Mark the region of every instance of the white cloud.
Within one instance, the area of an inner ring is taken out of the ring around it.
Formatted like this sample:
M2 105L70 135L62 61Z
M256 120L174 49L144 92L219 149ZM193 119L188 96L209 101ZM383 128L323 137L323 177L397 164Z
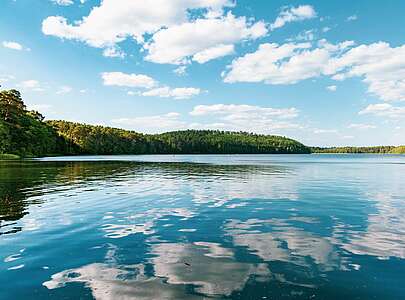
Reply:
M120 0L103 0L99 6L92 9L89 15L80 20L71 23L65 18L61 16L51 16L42 21L42 33L65 39L76 40L84 42L91 46L104 49L103 55L109 57L123 57L124 53L118 49L118 44L129 38L133 39L147 51L145 59L157 63L181 64L191 60L201 63L233 53L235 43L259 38L267 33L266 23L262 22L247 21L246 17L236 17L229 12L224 16L222 8L234 6L234 1L228 0L146 0L142 1ZM197 18L192 14L193 10L198 10Z
M276 117L286 119L294 118L298 116L298 110L294 108L283 109L279 109L268 107L264 107L248 105L226 104L216 104L212 105L199 105L194 107L193 111L190 112L190 115L194 116L217 115L232 115L248 113L249 114L260 114L263 116L272 117Z
M15 77L11 75L0 75L0 84L3 84L11 80L15 79Z
M339 131L335 129L314 129L314 131L312 131L316 134L328 134L332 133L335 134L339 133Z
M291 42L292 41L313 41L316 37L316 30L312 29L310 30L306 30L299 33L299 34L292 38L287 39L287 41Z
M285 108L281 109L248 105L224 104L216 104L212 105L201 105L195 106L190 115L194 117L201 117L213 119L211 124L199 125L196 127L237 131L245 131L263 133L274 133L273 130L294 129L300 128L299 125L290 121L298 116L298 110L294 108Z
M45 90L40 84L39 81L35 80L31 79L33 80L28 80L20 82L17 86L23 89L30 90L38 92L41 92Z
M220 12L224 6L233 6L233 2L226 0L177 0L173 1L161 0L147 0L143 1L123 0L103 0L99 6L92 9L89 15L80 20L69 24L66 18L59 16L50 16L43 21L42 30L44 34L56 36L62 38L82 41L93 47L109 47L125 40L130 37L141 43L144 39L144 35L153 33L164 27L169 27L176 24L180 24L187 21L189 10L196 9L205 9Z
M176 99L188 99L201 93L201 91L199 88L189 87L171 88L167 86L159 86L159 83L152 78L146 75L142 74L128 74L120 72L105 72L101 74L103 81L104 85L109 86L118 86L125 87L142 88L147 90L143 92L137 92L131 91L127 92L128 95L153 96L157 97L166 98L170 97Z
M201 90L197 88L174 88L172 89L168 87L161 87L149 90L142 93L142 96L152 96L166 98L171 97L175 99L188 99L192 97L200 94Z
M347 17L346 21L354 21L358 19L357 15L352 15L348 17Z
M354 42L347 41L334 45L329 43L325 40L320 40L316 46L310 43L261 44L257 51L245 55L234 60L227 71L223 73L224 81L229 83L238 82L263 82L269 84L293 84L306 79L315 78L322 75L329 76L335 80L344 80L351 77L360 77L368 86L368 92L385 101L405 101L405 65L403 57L405 56L405 45L397 47L391 47L388 43L380 42L367 45L354 46Z
M13 50L17 50L19 51L24 50L24 48L20 43L12 41L3 41L2 43L3 47L8 48Z
M224 74L224 81L229 83L238 82L259 82L263 81L269 84L291 84L306 79L319 76L323 68L330 58L330 52L325 48L319 48L310 50L312 44L306 43L301 43L297 44L291 43L280 45L274 43L270 44L261 44L256 52L247 54L233 61L230 67L230 71Z
M301 129L300 125L290 121L298 116L298 111L294 108L284 108L279 109L275 108L246 105L236 105L216 104L214 105L197 105L189 114L193 119L188 122L181 120L181 114L174 112L160 115L141 117L113 119L113 123L142 132L153 133L175 130L194 129L211 129L237 131L244 131L268 134L275 134L279 131L291 129ZM202 118L204 122L197 122Z
M126 56L125 53L121 51L122 50L117 47L114 46L106 48L103 51L103 56L108 57L113 57L124 58Z
M104 85L109 86L135 87L138 88L152 88L157 84L154 79L146 75L140 74L128 74L120 72L105 72L101 74L103 81Z
M388 103L383 103L379 104L373 104L369 105L363 110L359 112L360 115L364 115L369 114L381 117L386 117L396 119L405 117L405 107L397 107L392 105Z
M209 48L197 53L193 56L193 60L196 61L201 64L205 63L213 59L218 58L229 55L233 53L234 53L234 45L221 45L210 48Z
M72 0L50 0L54 3L58 5L64 6L68 6L74 4L74 1Z
M179 66L173 71L176 75L181 76L183 76L187 74L187 67L188 66L182 65L180 66Z
M405 45L393 48L387 43L379 42L368 45L361 45L351 49L339 57L332 59L329 63L330 73L337 73L333 78L339 80L343 80L352 77L361 77L368 86L368 91L373 94L386 101L400 100L405 101L405 65L403 57L405 56Z
M335 85L331 85L326 87L327 89L328 90L333 92L337 90L337 86Z
M365 124L357 123L353 123L348 126L349 129L355 129L362 130L375 129L376 127L375 125Z
M150 42L144 46L148 53L145 59L157 63L184 64L190 57L200 63L204 63L210 60L233 53L234 49L233 44L245 40L252 39L256 39L265 35L267 31L265 24L260 22L249 24L245 17L236 17L230 13L225 16L220 18L210 19L198 19L194 21L172 26L166 29L163 29L154 34Z
M57 90L56 94L60 95L70 93L72 90L73 89L69 86L62 86Z
M274 30L278 28L282 27L287 23L297 21L302 21L308 19L315 18L316 16L316 12L312 6L308 5L301 5L297 7L287 7L282 10L276 19L275 22L270 25L271 30Z
M180 120L180 114L175 112L160 115L130 118L124 118L116 119L112 120L112 123L124 126L140 132L151 133L158 133L170 130L178 130L183 129L187 127L186 123Z

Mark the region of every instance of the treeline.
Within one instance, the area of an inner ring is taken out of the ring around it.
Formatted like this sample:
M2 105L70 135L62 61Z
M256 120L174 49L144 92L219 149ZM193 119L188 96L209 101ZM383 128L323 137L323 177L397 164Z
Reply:
M405 154L405 146L401 146L397 147L393 146L374 146L372 147L331 147L327 148L317 147L312 147L311 150L312 153L326 153L347 154Z
M285 137L266 135L262 135L243 132L234 132L206 130L188 130L184 131L178 131L165 133L153 136L152 138L167 147L165 152L183 154L191 153L196 154L202 153L207 154L261 154L270 153L279 154L310 153L310 149L297 141Z
M46 123L51 126L66 140L69 147L68 152L74 154L234 154L295 153L310 153L310 149L297 141L283 137L262 135L240 132L231 132L211 130L191 130L177 131L153 135L141 134L136 132L113 128L61 121L50 121Z
M0 153L14 154L25 157L30 156L59 155L92 154L104 155L113 154L250 154L283 153L287 154L296 153L310 153L310 149L297 141L285 137L253 134L241 132L232 132L209 130L189 130L150 135L110 127L98 126L62 121L44 121L44 117L36 111L28 111L18 91L14 90L0 91Z

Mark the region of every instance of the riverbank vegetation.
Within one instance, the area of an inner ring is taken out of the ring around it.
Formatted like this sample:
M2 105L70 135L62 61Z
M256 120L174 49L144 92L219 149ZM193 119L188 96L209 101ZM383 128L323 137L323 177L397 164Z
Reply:
M13 160L20 159L20 156L14 154L10 154L4 153L5 154L0 154L0 160Z
M317 147L312 147L311 150L312 153L318 153L341 154L405 154L405 146L397 146L399 147L391 146L375 146L371 147L331 147L327 148Z
M50 155L67 155L86 154L101 155L124 154L231 154L310 153L310 149L297 141L285 137L268 135L263 135L241 132L231 132L212 130L185 130L153 135L109 127L97 126L64 121L44 121L44 117L38 112L27 110L19 92L15 90L0 91L0 154L4 153L26 157Z
M311 150L312 153L326 153L347 154L386 154L391 153L395 147L393 146L375 146L373 147L329 147L325 148L319 147L312 147Z
M395 154L405 154L405 146L401 146L397 147L394 147L396 148L392 149L390 153Z

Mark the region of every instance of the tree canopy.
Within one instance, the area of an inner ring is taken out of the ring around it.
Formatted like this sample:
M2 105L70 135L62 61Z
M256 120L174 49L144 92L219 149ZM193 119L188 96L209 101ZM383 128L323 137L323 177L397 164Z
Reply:
M16 154L22 156L40 156L57 154L61 155L88 154L255 154L278 153L310 153L310 149L297 141L285 137L269 135L264 135L242 132L232 132L213 130L186 130L150 135L121 129L63 121L44 121L44 117L37 111L28 111L18 91L14 90L0 91L0 153Z
M361 147L355 147L347 146L345 147L330 147L326 148L318 147L312 147L311 150L314 153L333 153L340 154L338 153L345 154L384 154L391 153L391 151L396 147L392 146L383 146Z
M16 154L22 156L39 156L54 153L60 153L63 142L55 130L43 122L44 117L39 112L33 111L28 111L21 97L21 93L16 90L0 91L0 153L5 153Z

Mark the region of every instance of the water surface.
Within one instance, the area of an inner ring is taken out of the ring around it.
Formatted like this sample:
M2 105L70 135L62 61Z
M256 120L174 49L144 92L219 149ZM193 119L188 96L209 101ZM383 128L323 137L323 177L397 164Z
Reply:
M403 299L405 292L405 157L368 155L169 155L165 156L134 156L62 157L28 161L0 162L0 295L0 299L201 299L214 298L237 299Z

